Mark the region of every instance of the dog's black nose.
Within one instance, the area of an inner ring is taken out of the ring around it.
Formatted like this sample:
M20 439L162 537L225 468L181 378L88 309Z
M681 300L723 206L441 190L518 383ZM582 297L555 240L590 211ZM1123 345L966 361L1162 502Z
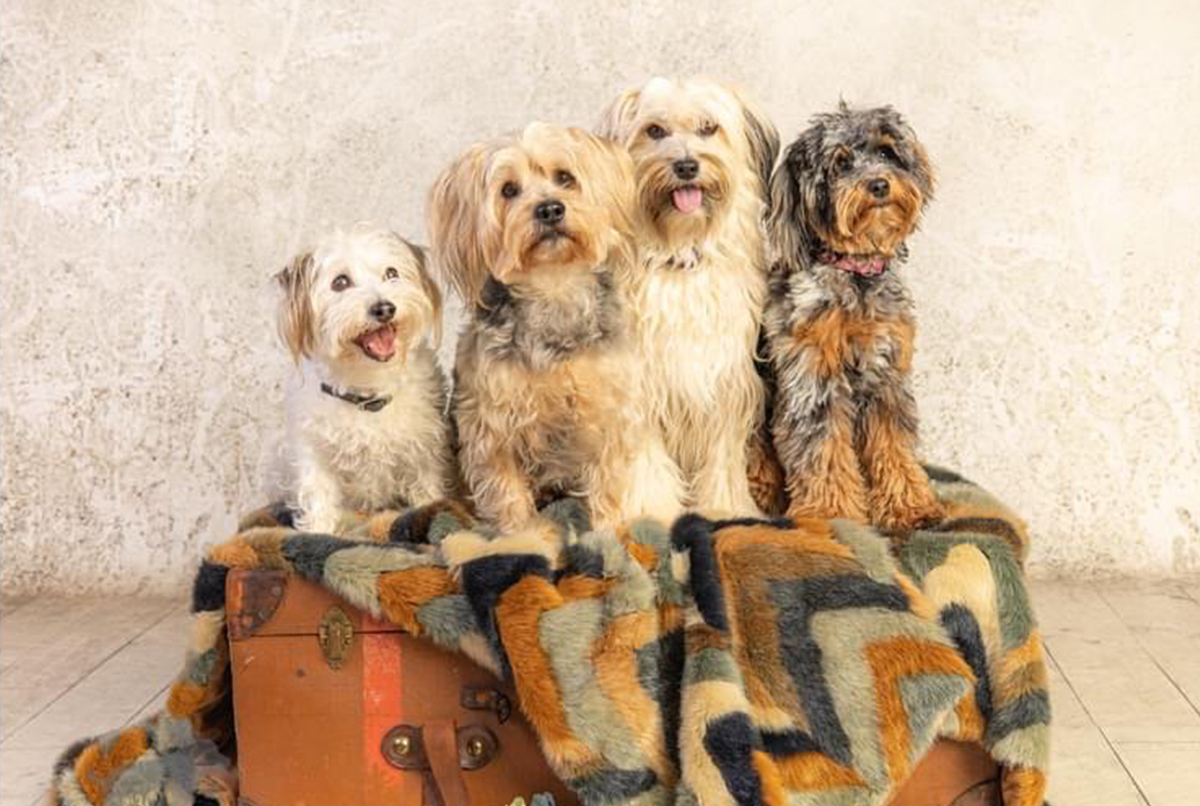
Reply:
M537 221L544 225L553 225L559 223L564 218L566 206L561 202L555 199L551 199L542 202L537 205L534 210L534 216Z
M672 167L675 174L680 180L689 181L695 179L699 172L699 162L693 158L684 158L674 162Z
M382 323L390 322L394 317L396 309L395 305L391 302L386 300L379 300L370 307L368 312L373 318Z
M877 178L869 181L867 188L870 193L878 199L886 198L890 190L889 182L885 179L881 178Z

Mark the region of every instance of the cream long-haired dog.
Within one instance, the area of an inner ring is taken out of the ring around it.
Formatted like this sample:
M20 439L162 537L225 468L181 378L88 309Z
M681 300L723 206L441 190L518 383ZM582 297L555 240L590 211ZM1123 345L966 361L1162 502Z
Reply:
M360 224L348 232L336 231L321 241L313 251L301 254L275 277L283 293L278 312L278 331L300 369L287 394L287 430L271 485L297 512L296 525L303 530L334 533L349 510L370 511L391 506L418 505L442 498L451 490L452 459L445 413L445 382L432 349L440 334L440 294L426 272L424 251L391 232Z
M506 529L518 528L536 515L538 503L554 493L586 497L597 529L642 514L672 517L679 504L670 487L644 475L664 461L652 454L657 441L633 404L637 369L627 335L627 318L618 284L633 266L633 166L626 150L583 130L534 122L520 133L471 146L441 175L430 192L429 213L434 263L463 300L468 319L457 350L453 408L458 430L460 467L479 515Z
M705 79L674 80L656 77L641 87L621 93L603 115L598 131L628 148L634 160L637 186L637 228L641 267L633 274L629 289L636 336L645 368L642 400L687 484L683 493L689 504L720 512L745 515L758 513L747 477L748 447L764 421L765 391L754 361L768 281L763 229L767 183L780 145L773 124L732 90Z

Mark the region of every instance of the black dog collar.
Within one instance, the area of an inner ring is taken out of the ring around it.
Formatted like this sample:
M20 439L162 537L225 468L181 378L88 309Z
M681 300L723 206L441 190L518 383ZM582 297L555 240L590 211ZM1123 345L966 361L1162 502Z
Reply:
M362 410L370 412L378 412L391 402L391 396L365 395L360 395L350 391L343 391L337 390L326 383L321 383L321 389L324 393L352 404Z

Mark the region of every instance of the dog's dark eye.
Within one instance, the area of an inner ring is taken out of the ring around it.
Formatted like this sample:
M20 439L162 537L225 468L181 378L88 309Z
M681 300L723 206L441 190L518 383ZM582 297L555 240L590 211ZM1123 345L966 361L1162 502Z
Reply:
M509 181L502 186L501 193L504 198L509 199L514 198L520 194L520 187L515 182Z
M853 166L853 159L851 155L846 153L843 153L838 155L835 159L834 167L839 172L844 172L850 170Z
M886 144L879 147L878 152L879 156L886 160L897 164L900 162L899 155L892 146Z
M345 274L340 274L335 277L331 284L332 291L341 292L346 290L353 285L351 278Z
M575 186L576 180L573 174L565 170L558 170L555 174L555 180L558 185L565 188L570 188Z
M394 267L389 267L385 270L384 277L385 280L394 280L399 279L399 275L398 270Z
M715 134L719 129L719 125L711 120L701 125L697 132L699 136L707 138Z
M665 138L668 134L667 130L659 124L651 124L645 129L647 136L654 140L659 140Z

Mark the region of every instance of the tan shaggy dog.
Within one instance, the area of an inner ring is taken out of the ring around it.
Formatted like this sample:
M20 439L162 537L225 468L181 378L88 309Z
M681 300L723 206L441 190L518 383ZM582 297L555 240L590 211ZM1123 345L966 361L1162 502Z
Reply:
M642 399L646 415L657 427L683 481L677 493L684 504L726 514L751 515L759 513L747 479L748 446L764 418L764 387L753 363L768 282L762 225L767 181L778 150L778 135L768 120L732 90L707 80L654 78L641 87L620 93L604 114L598 131L630 149L635 165L637 188L636 226L641 267L632 277L629 292L635 335L644 365Z
M458 430L461 469L479 515L506 529L516 528L536 515L538 503L553 495L578 495L588 500L594 527L604 527L641 514L671 518L678 507L669 481L658 482L647 474L665 463L664 453L633 403L637 374L619 282L633 269L633 167L627 151L583 130L534 123L518 134L471 146L439 177L430 193L429 214L435 264L464 301L468 319L457 350L453 407Z

